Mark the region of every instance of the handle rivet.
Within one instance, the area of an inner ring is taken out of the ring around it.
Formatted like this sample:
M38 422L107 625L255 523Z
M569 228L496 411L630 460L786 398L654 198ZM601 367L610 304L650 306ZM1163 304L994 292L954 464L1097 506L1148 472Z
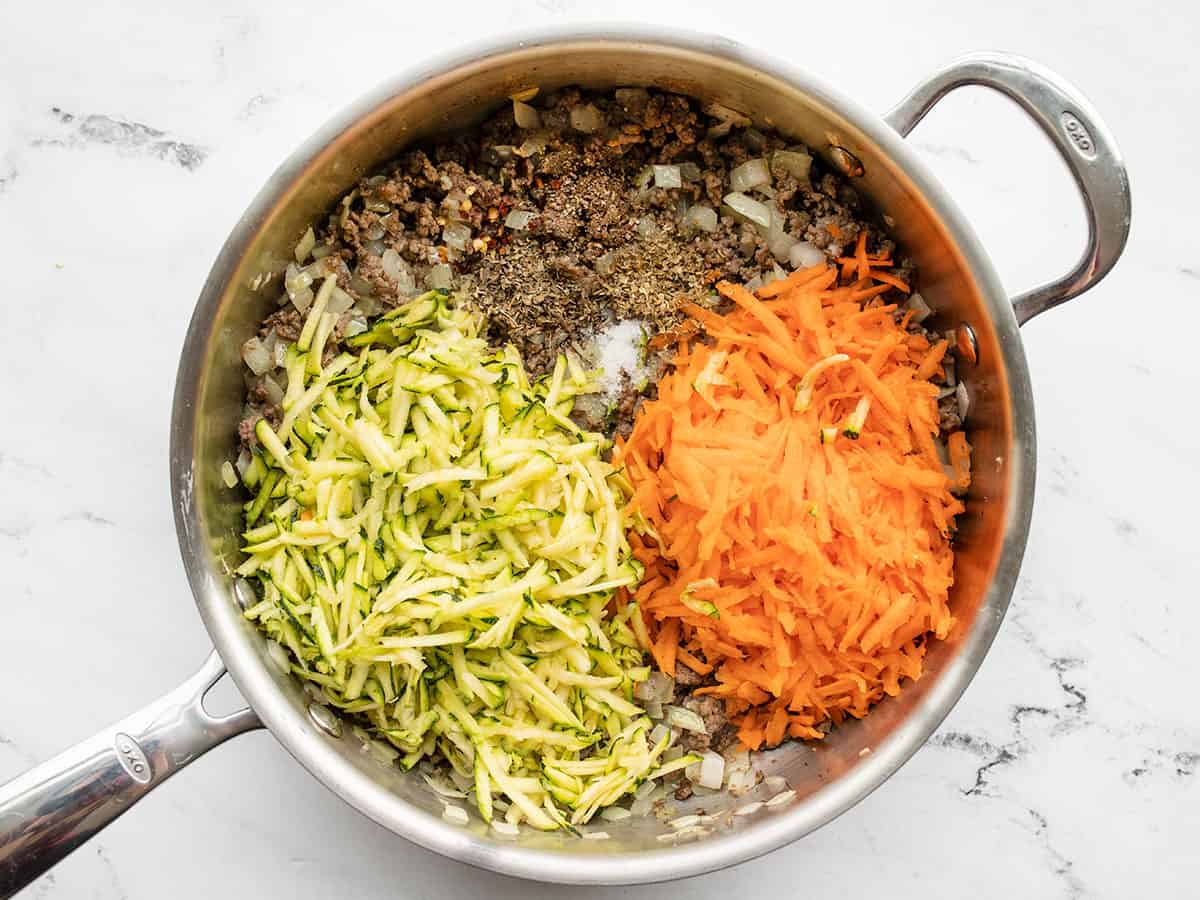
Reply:
M253 586L247 579L239 578L234 581L233 588L233 593L235 601L242 610L246 610L255 604L257 600Z
M834 166L846 177L856 178L864 175L865 169L861 161L853 154L839 146L830 144L830 159Z
M328 735L335 738L341 737L342 731L342 723L340 718L326 706L311 701L308 706L308 713L310 718L319 729Z
M961 323L956 330L956 347L959 359L972 365L978 364L978 340L972 327L966 323Z

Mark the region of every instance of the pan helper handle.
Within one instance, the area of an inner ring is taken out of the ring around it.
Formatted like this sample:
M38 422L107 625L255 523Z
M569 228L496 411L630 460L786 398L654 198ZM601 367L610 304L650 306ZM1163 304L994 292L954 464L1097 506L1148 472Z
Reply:
M1014 54L983 52L965 56L930 76L885 116L886 121L905 137L944 96L964 85L983 85L1002 93L1020 106L1049 138L1068 167L1081 194L1087 218L1088 236L1084 254L1065 276L1012 298L1018 325L1090 289L1110 271L1123 251L1131 223L1131 198L1128 174L1115 140L1089 102L1072 84L1039 64Z

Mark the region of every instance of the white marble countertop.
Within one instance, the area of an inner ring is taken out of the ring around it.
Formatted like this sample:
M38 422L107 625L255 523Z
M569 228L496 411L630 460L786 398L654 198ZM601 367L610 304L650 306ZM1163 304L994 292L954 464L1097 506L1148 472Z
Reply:
M96 898L327 897L718 897L755 885L754 896L1185 897L1200 889L1200 710L1194 698L1200 663L1186 636L1200 629L1200 564L1188 513L1200 500L1195 332L1200 328L1200 247L1195 228L1199 9L1193 4L1096 3L1090 15L1024 0L1003 12L930 0L844 4L839 24L798 3L636 2L609 0L605 17L688 23L788 57L881 111L936 65L968 49L1011 48L1052 66L1084 88L1122 143L1133 179L1137 223L1125 258L1102 287L1024 329L1037 403L1040 478L1028 554L1010 614L981 672L933 741L871 798L815 835L759 861L679 885L626 890L569 890L508 880L446 861L393 837L334 798L262 731L241 738L190 768L31 888L28 897ZM5 780L172 687L201 661L209 646L178 561L167 480L167 426L176 357L197 291L227 231L273 167L331 113L399 67L453 45L513 28L594 19L593 5L573 0L471 0L410 13L395 0L354 5L271 0L254 4L126 1L101 8L28 3L6 14L0 68L0 249L7 286L0 316L0 506L0 780ZM1083 242L1080 213L1064 170L1031 126L999 98L975 90L950 97L911 138L975 223L1007 286L1016 291L1066 269Z

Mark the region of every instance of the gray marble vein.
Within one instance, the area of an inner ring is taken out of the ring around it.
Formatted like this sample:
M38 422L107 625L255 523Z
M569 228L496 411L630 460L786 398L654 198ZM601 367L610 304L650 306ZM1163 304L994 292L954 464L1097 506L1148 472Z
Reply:
M83 147L92 144L106 145L124 152L147 156L177 165L189 171L197 169L205 160L209 152L204 146L172 137L164 131L142 123L111 115L96 113L72 113L53 105L49 110L50 116L60 126L55 134L36 138L31 142L35 146Z

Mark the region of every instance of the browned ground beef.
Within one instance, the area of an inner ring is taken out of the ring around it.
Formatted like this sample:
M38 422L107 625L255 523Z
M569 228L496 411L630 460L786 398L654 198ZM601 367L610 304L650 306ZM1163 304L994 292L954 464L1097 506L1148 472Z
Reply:
M707 294L716 277L746 281L769 274L777 265L760 230L723 213L714 233L695 232L680 224L679 203L706 204L719 210L732 168L752 158L769 158L776 149L807 150L775 133L760 131L729 110L704 109L694 100L674 94L633 89L597 94L568 87L536 100L543 126L536 131L519 129L507 104L479 127L436 143L413 147L379 173L364 178L334 209L318 232L318 252L340 262L337 281L366 310L390 307L422 289L432 264L448 263L457 279L473 283L464 293L490 315L490 339L516 342L533 374L548 370L558 352L607 315L644 317L660 328L670 324L676 302ZM777 207L788 231L835 256L865 228L866 215L856 191L814 156L809 180L799 181L774 164L774 198L754 196ZM263 321L260 335L295 341L304 319L289 303ZM682 188L668 190L644 184L648 164L694 164ZM599 109L606 126L592 135L572 128L570 110L585 102ZM628 431L638 398L627 390L604 424L611 430ZM446 244L447 227L457 222L470 228L471 239L460 251ZM514 209L536 213L524 232L506 228L504 218ZM893 249L879 227L871 226L879 250ZM249 398L247 418L263 415L262 405ZM524 156L523 144L534 138L544 149ZM385 261L389 250L404 273Z
M678 687L691 688L703 684L705 679L700 675L681 662L677 662L676 667L675 682Z
M732 168L780 150L808 150L727 110L703 108L693 99L663 92L628 89L598 94L565 88L538 100L542 127L537 131L519 129L507 104L476 129L406 151L392 164L364 179L338 203L316 234L318 255L364 315L380 312L423 290L433 265L448 264L463 297L489 315L490 340L516 343L533 375L548 371L557 353L611 318L638 317L661 329L674 324L679 301L707 297L718 277L746 282L769 275L779 266L761 231L722 210ZM796 179L772 160L773 196L755 195L761 201L774 204L789 233L836 257L868 227L871 247L899 259L897 274L913 282L915 273L880 226L871 221L855 189L814 155L808 179ZM675 702L700 714L708 733L683 732L685 749L723 751L737 740L720 700L691 693L713 680L678 665ZM654 395L654 385L634 385L626 374L616 401L608 410L594 405L575 413L580 422L611 434L628 434L643 398ZM276 425L282 413L260 382L250 382L239 436L244 446L254 446L253 424L263 416ZM281 308L263 321L259 337L291 342L299 337L305 319L283 296ZM691 230L680 221L681 203L722 209L717 229L710 233ZM681 188L666 190L646 183L647 165L693 165ZM571 127L571 109L587 102L602 113L606 126L592 135ZM952 391L938 403L944 433L963 426L956 397ZM352 319L349 311L341 317L325 352L335 354ZM515 210L534 214L524 231L506 227L505 218ZM460 250L447 242L450 227L467 226L471 237ZM693 790L684 778L675 795L684 800ZM953 384L954 358L949 353L946 366ZM530 139L544 145L527 154ZM272 373L283 388L282 371Z

